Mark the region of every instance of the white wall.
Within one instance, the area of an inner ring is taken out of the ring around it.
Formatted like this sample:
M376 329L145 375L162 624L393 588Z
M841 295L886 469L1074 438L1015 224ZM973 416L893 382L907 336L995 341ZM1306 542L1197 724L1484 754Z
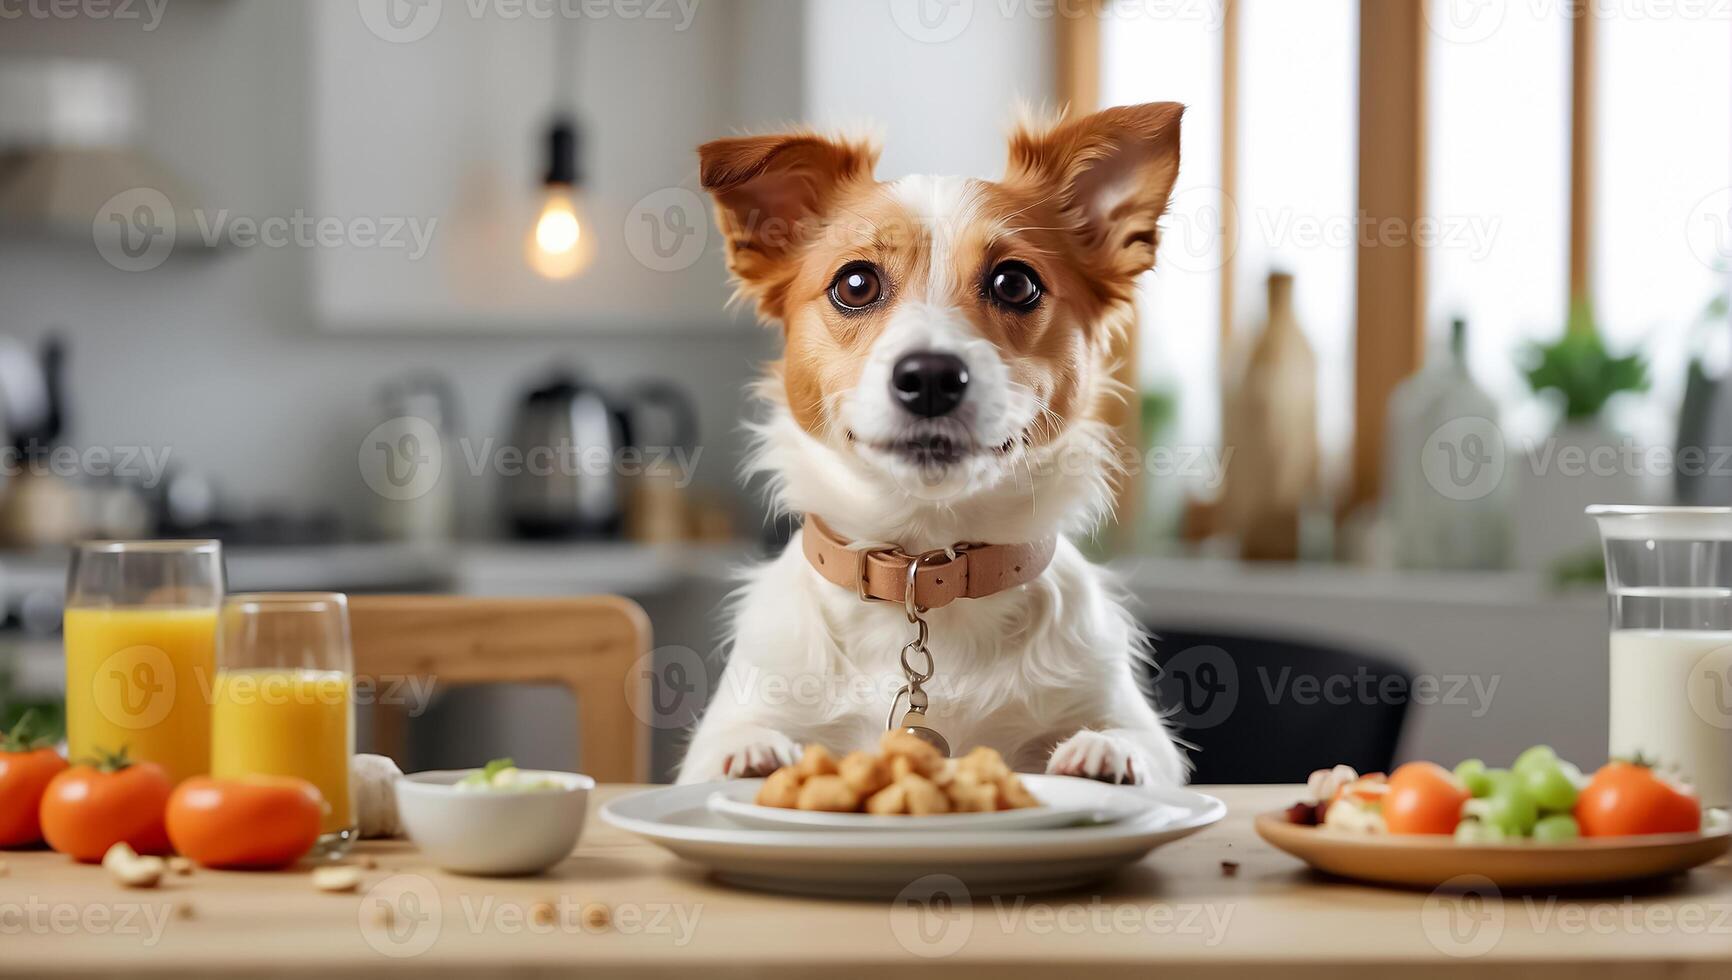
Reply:
M997 178L1003 171L1006 137L1020 101L1037 106L1055 106L1053 19L1031 14L1042 5L1007 5L981 0L935 3L925 0L818 0L810 5L805 32L809 79L804 113L814 124L877 129L885 145L877 175L884 180L918 172Z
M210 474L238 501L334 506L359 519L372 502L356 468L361 436L380 419L374 393L384 380L407 369L434 369L455 379L468 433L503 436L517 392L557 361L577 365L611 385L651 376L673 377L689 387L703 412L706 451L696 477L713 488L734 486L744 385L773 347L770 333L721 308L723 267L713 234L710 248L691 273L711 286L717 304L707 321L688 323L677 336L493 334L485 321L461 336L331 335L314 324L309 249L242 248L207 255L178 253L150 272L126 273L108 266L84 237L62 241L0 236L0 331L31 338L58 327L70 338L71 437L78 445L145 446L170 452L172 461ZM0 58L49 55L113 59L132 68L139 82L143 145L198 191L203 205L252 216L286 215L314 207L309 173L317 120L311 113L310 5L272 0L193 0L169 5L159 26L145 33L136 23L10 18L0 32ZM742 57L726 72L704 63L647 62L637 68L662 80L655 90L668 99L698 87L721 91L712 130L719 134L760 121L752 103L732 97L737 71L775 71L772 52L741 53L733 17L740 5L703 3L698 14L712 51ZM464 488L470 527L480 530L493 515L493 478L487 476ZM594 96L630 102L636 90L630 78L616 76ZM654 106L639 108L644 127L655 127ZM768 105L762 115L781 119L786 103ZM348 12L353 0L317 0ZM672 164L696 169L691 157ZM603 155L630 151L603 146Z

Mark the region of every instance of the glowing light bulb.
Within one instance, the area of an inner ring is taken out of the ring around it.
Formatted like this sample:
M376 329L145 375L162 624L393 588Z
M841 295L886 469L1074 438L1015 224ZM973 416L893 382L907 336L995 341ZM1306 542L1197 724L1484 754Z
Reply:
M594 233L577 193L570 185L550 184L545 188L541 207L526 244L526 257L532 269L545 278L565 280L586 270L594 256Z

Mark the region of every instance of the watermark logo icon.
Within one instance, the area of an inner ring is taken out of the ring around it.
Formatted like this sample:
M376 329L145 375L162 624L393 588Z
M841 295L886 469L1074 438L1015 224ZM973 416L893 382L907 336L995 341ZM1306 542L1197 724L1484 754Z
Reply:
M367 433L358 450L358 465L364 481L370 489L385 499L399 501L418 499L436 487L444 467L444 450L438 429L429 420L415 416L399 416L382 422Z
M1442 496L1455 501L1469 501L1483 498L1493 492L1503 480L1507 464L1507 450L1501 429L1490 419L1478 416L1468 416L1450 420L1436 428L1426 440L1421 450L1420 464L1427 483Z
M1447 42L1461 44L1473 44L1487 40L1501 28L1507 15L1508 0L1431 0L1421 5L1427 24L1435 35Z
M657 190L639 199L627 214L624 235L628 250L640 264L656 272L675 272L691 267L703 256L708 237L708 216L704 201L698 194L686 188L676 186Z
M112 196L99 208L92 225L93 242L102 258L116 269L126 272L142 272L154 269L163 264L173 250L177 234L175 212L172 204L164 193L154 188L141 187L126 190Z
M687 728L696 722L708 699L709 675L702 656L690 648L682 646L668 646L655 649L637 659L625 680L626 699L639 719L653 729L676 730Z
M958 37L969 27L974 11L974 0L891 0L890 10L893 21L902 32L913 40L930 44L945 43Z
M1162 706L1177 725L1189 730L1203 730L1219 725L1230 717L1236 707L1240 688L1237 667L1230 654L1220 646L1202 645L1185 649L1163 664L1157 681Z
M129 730L142 730L152 728L166 720L174 705L177 694L176 675L173 662L161 648L145 645L136 645L116 651L100 663L92 679L93 699L101 716L113 724Z
M1160 235L1158 265L1162 268L1192 273L1208 273L1220 270L1237 250L1238 240L1239 214L1235 201L1219 186L1203 185L1182 188L1173 195Z
M1686 680L1687 700L1698 717L1713 727L1723 730L1732 730L1732 645L1718 647L1707 652L1693 665Z
M392 43L411 43L426 38L436 27L442 14L443 0L357 0L359 14L364 24L375 36Z
M963 881L952 875L939 873L922 876L901 890L892 902L890 916L891 930L898 943L906 951L921 958L943 958L959 952L969 940L973 927L973 911L971 897Z
M1689 246L1696 258L1711 269L1721 270L1732 266L1732 187L1726 187L1707 195L1692 210L1687 220L1686 235Z
M1505 915L1500 891L1492 881L1484 876L1468 874L1450 878L1428 896L1421 910L1422 926L1427 939L1435 949L1447 956L1461 958L1481 956L1495 948L1504 933Z
M443 914L442 901L437 890L429 879L420 875L403 873L387 877L367 890L358 905L358 922L363 938L373 950L388 957L405 958L421 955L430 949L439 936Z

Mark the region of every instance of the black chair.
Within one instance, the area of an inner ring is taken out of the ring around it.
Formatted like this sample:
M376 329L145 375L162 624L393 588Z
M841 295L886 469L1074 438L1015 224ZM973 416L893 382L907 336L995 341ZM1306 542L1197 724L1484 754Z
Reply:
M1349 650L1286 639L1151 627L1153 657L1158 669L1152 687L1153 700L1180 738L1196 747L1190 753L1194 782L1255 784L1304 782L1311 771L1343 763L1363 772L1389 772L1412 691L1412 675L1387 659Z

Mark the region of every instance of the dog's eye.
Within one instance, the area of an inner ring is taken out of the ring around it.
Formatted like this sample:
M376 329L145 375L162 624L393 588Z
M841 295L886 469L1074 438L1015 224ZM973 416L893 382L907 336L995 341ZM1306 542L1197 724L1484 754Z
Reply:
M992 270L989 280L989 293L994 302L1014 310L1025 311L1033 308L1039 301L1043 292L1040 282L1032 270L1020 262L1009 261L1000 264Z
M859 262L846 265L838 272L829 289L829 296L834 305L846 312L860 311L878 301L882 294L881 280L877 269L869 263Z

